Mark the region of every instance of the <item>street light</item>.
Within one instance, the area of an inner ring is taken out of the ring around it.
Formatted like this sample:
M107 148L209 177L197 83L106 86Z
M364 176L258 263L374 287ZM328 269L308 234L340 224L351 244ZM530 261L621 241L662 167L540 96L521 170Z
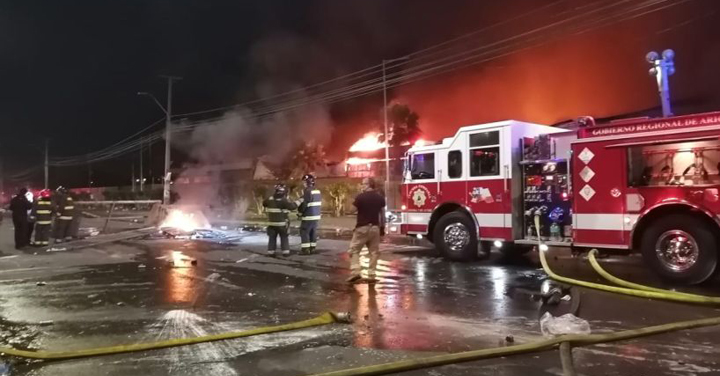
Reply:
M172 101L172 85L174 80L180 80L183 78L170 76L160 76L167 79L168 83L167 106L163 107L157 99L156 97L149 93L145 92L138 92L137 94L141 96L145 95L151 97L154 101L162 110L166 114L165 149L165 162L163 186L163 204L168 206L170 199L170 182L171 178L170 173L170 156L171 134Z
M394 59L382 59L382 72L383 94L384 131L385 147L385 166L386 170L385 193L388 199L390 198L390 173L389 150L389 143L390 141L388 127L387 87L386 72L386 65L389 63L409 60L409 55Z
M653 50L646 55L646 61L653 66L649 71L650 76L655 76L657 82L661 103L663 113L663 117L668 117L673 115L671 109L670 98L669 77L675 73L674 60L675 55L673 49L667 49L662 52L662 56Z

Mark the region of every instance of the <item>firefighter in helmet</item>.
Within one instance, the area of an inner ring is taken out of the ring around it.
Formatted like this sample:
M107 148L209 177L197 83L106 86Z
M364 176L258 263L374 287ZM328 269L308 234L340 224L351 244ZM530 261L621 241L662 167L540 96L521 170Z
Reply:
M301 237L301 254L306 255L314 253L317 243L317 232L318 224L321 218L321 211L322 199L320 190L315 188L315 177L310 174L305 174L302 179L304 184L304 190L303 197L295 204L299 204L299 215L301 219L300 233Z
M269 238L268 243L268 255L275 256L277 245L277 237L280 236L281 246L281 251L283 256L290 256L289 239L289 213L297 209L296 204L287 199L288 189L284 184L276 184L273 196L262 202L266 212L267 212L269 224L267 228L267 233Z
M67 189L61 185L56 191L56 213L57 219L55 223L54 239L56 244L64 241L73 239L70 235L70 224L73 219L74 209L73 200L68 193Z
M40 191L39 195L35 201L33 207L33 215L36 219L35 226L35 233L34 246L49 246L50 231L52 223L52 217L53 209L51 197L51 191L48 189L44 189Z

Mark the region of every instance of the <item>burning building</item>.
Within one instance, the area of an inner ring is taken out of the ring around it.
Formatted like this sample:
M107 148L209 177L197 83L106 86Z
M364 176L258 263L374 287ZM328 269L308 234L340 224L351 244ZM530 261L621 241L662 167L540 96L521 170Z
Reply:
M365 136L354 143L348 151L346 155L345 165L346 175L352 178L376 177L384 179L386 175L386 150L386 143L381 141L382 133L372 132L365 135ZM389 163L391 179L395 178L399 180L402 174L405 153L411 147L410 142L400 146L390 146L388 149ZM424 140L419 140L414 144L419 145L429 144Z

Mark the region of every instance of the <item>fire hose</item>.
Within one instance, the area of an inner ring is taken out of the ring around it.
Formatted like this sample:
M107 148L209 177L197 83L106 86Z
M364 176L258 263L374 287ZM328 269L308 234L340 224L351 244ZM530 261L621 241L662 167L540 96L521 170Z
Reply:
M314 318L287 324L263 327L249 330L229 332L188 338L180 338L154 342L95 348L81 350L52 352L48 351L29 351L10 348L0 348L0 352L6 355L29 359L42 360L64 360L135 352L167 348L246 337L258 335L301 329L337 323L347 323L351 320L347 313L332 313L328 312Z
M577 334L562 335L551 339L525 344L496 348L484 349L395 362L317 374L313 376L353 376L380 375L479 360L550 350L559 348L564 376L575 376L575 372L572 359L572 347L585 346L633 339L653 335L696 328L720 325L720 317L709 318L671 323L605 334L575 335ZM597 250L591 251L589 257L591 265L604 278L623 287L618 287L584 281L561 276L553 272L548 265L543 247L540 247L540 260L545 273L556 281L573 285L604 291L645 298L700 304L720 304L720 298L670 291L637 284L614 277L600 267L595 258ZM540 229L539 216L535 215L535 225L539 239Z

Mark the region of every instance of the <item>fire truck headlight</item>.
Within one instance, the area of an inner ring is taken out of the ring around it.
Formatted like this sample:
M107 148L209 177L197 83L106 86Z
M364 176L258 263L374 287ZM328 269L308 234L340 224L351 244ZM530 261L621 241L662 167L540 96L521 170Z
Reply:
M497 240L496 239L493 243L493 245L497 248L502 248L503 244L501 241Z
M407 206L406 205L402 205L401 208L401 210L406 210L407 208Z
M396 226L392 226L391 228L390 226L390 231L393 233L397 232L397 228Z
M423 239L423 235L421 234L417 234L416 237L417 239L421 240Z
M549 248L546 244L542 244L539 246L539 250L542 252L545 252L549 250Z

